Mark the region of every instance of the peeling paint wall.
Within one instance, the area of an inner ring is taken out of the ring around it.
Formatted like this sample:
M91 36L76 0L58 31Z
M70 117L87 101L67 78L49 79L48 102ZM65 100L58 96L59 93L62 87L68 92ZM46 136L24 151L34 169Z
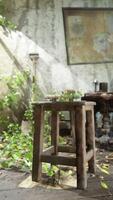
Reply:
M13 53L18 57L21 62L24 62L28 55L30 51L34 52L38 51L40 57L39 62L37 68L37 74L38 80L45 93L48 93L54 90L71 89L81 89L86 92L87 91L93 91L94 89L93 80L96 79L100 82L109 82L109 90L113 92L113 64L99 64L77 65L67 66L67 59L65 43L64 28L63 19L62 8L67 7L113 7L113 0L18 0L5 0L7 4L8 13L7 14L18 26L19 31L23 33L23 37L21 34L21 41L20 43L19 36L15 38L16 45L13 49Z

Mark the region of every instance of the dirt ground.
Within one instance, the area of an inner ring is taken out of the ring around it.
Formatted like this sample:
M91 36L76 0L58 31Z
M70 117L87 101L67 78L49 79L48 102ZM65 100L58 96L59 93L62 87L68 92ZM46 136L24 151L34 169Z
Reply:
M95 176L91 175L88 175L88 188L85 190L77 190L76 187L76 177L72 177L72 176L68 177L63 184L56 187L53 187L49 185L38 183L32 182L31 179L31 174L27 173L17 172L10 170L0 170L0 200L81 200L113 200L113 153L103 150L97 150L97 171ZM98 169L98 164L102 164L103 163L109 165L109 171L108 169L109 174L106 174ZM106 189L102 188L100 182L101 180L105 182L108 186L108 189Z

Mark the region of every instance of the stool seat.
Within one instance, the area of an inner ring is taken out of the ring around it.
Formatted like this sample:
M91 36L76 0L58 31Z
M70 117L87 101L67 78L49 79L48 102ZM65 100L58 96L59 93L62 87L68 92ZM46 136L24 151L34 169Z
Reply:
M71 166L76 166L77 170L77 189L83 189L87 188L87 162L88 164L89 172L95 173L95 162L96 158L95 151L95 138L94 115L94 108L95 102L79 101L75 102L38 102L33 103L34 128L33 151L32 179L34 181L40 181L42 173L42 162L45 162L57 165L57 164ZM69 111L73 117L71 121L71 127L73 132L73 136L74 140L72 146L68 145L58 145L59 131L59 111ZM45 111L51 111L51 147L43 151L43 135L44 117ZM71 158L70 153L74 153ZM59 153L63 151L65 153ZM63 154L66 153L66 156Z

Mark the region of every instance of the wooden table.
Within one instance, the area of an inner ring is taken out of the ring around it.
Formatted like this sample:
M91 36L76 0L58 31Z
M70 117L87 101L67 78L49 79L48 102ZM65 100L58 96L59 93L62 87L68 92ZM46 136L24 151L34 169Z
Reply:
M103 118L102 122L103 121L102 127L103 131L108 132L110 131L110 124L109 113L112 112L113 112L113 93L107 92L95 92L93 93L87 93L83 96L85 97L82 97L82 100L91 101L97 102L96 103L96 105L94 110L95 112L95 122L96 120L96 113L99 112L102 114Z
M32 179L33 181L37 181L41 180L42 170L42 162L46 162L55 165L60 164L58 165L76 166L77 168L77 188L81 189L85 189L87 186L87 171L86 164L88 161L89 171L89 172L94 173L95 173L95 139L94 116L94 108L95 102L77 101L75 102L42 102L34 103L33 106L34 125L33 156L32 175ZM75 146L76 147L68 146L61 146L58 144L59 130L59 112L61 111L68 111L73 113L74 115L74 123L72 124L76 139ZM50 111L52 112L51 121L51 146L48 150L43 150L43 136L44 116L44 111ZM59 156L59 152L65 152L67 153L66 156L69 152L73 153L74 157L70 157L70 155L64 157L61 153Z

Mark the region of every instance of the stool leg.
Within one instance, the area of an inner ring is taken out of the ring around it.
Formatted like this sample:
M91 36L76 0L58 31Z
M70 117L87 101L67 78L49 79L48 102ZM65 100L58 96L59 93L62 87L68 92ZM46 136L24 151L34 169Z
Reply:
M52 110L51 123L51 145L55 146L54 147L54 154L57 155L58 153L58 146L59 132L59 113L58 112L54 110L53 112Z
M76 140L76 149L77 165L77 188L79 189L83 189L87 188L87 180L86 163L86 141L85 126L86 118L84 106L82 107L77 107L75 111L75 124Z
M89 172L91 173L95 173L96 169L96 160L95 145L95 134L94 119L94 113L93 108L91 111L87 111L86 114L86 120L87 118L86 122L87 120L86 127L87 142L87 146L88 150L91 150L92 148L93 152L93 156L88 162Z
M72 147L76 148L75 147L76 142L75 131L75 112L74 111L70 111L70 116L71 130L72 143Z
M38 181L41 179L42 171L42 167L41 156L43 148L43 134L42 130L43 131L44 115L42 106L38 106L34 107L34 114L33 112L34 118L34 131L33 148L33 157L32 174L32 180L37 182Z

